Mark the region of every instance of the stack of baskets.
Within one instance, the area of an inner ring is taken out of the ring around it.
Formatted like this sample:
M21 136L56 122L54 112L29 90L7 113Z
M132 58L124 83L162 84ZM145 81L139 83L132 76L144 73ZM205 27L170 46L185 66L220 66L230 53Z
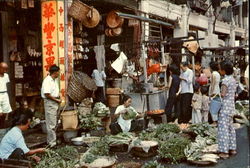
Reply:
M92 79L86 74L79 71L74 71L69 82L68 89L67 93L72 100L76 102L81 102L84 98L91 97L92 93L97 89L97 87L93 79Z

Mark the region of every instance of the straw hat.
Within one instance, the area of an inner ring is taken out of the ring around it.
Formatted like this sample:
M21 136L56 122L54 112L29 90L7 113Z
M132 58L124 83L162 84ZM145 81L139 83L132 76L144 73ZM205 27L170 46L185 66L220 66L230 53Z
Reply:
M114 36L112 30L113 29L108 28L106 29L105 30L105 35L109 37L110 37Z
M69 15L75 19L81 22L83 22L83 25L88 28L92 28L98 25L98 24L100 20L100 15L98 11L96 9L85 4L79 0L74 0L70 8L69 9Z
M119 36L122 32L122 28L121 27L117 27L117 28L112 29L112 35L117 36Z
M97 26L100 20L100 15L98 11L94 8L92 8L88 11L84 11L85 13L82 21L84 26L88 28L92 28Z
M114 10L112 11L110 11L107 16L106 18L106 22L107 24L110 28L114 28L122 26L122 25L124 21L124 19L117 15L116 12L119 12Z
M192 41L184 42L183 45L185 47L191 52L195 54L196 54L199 47L199 45L197 41L196 40ZM190 40L194 39L194 37L190 36L192 37L187 38Z

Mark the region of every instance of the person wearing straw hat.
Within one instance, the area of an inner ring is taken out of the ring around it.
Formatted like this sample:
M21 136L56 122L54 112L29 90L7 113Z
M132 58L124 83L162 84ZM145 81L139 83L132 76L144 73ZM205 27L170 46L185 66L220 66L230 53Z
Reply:
M52 65L49 70L49 75L44 79L42 84L41 95L44 100L45 116L47 132L47 143L52 147L56 145L56 134L55 130L57 122L57 113L61 100L59 96L59 84L57 80L56 80L59 76L60 72L60 68L58 66L54 65Z

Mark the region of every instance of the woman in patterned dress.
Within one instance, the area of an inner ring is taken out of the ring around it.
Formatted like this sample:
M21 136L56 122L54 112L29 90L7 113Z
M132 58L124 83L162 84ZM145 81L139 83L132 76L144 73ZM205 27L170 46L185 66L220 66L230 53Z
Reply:
M236 154L236 134L235 130L232 125L233 121L233 116L235 113L235 95L237 84L236 86L236 81L233 76L233 65L230 61L225 61L220 64L221 72L220 70L221 75L225 75L225 77L222 81L221 91L222 103L222 107L219 113L218 124L218 144L219 156L224 159L228 158L230 153L232 155Z

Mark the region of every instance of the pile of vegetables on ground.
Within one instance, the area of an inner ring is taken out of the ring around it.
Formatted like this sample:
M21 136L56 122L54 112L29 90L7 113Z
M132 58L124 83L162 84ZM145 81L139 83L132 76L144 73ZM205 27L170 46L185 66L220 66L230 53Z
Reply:
M112 156L110 150L111 146L122 145L127 144L129 153L131 146L137 146L141 144L145 141L157 141L158 147L156 160L148 162L143 165L143 168L161 168L165 167L158 163L159 159L163 161L167 161L168 163L175 164L186 160L189 161L201 161L213 163L217 163L218 157L215 153L218 147L217 140L217 128L207 123L201 123L192 125L184 124L160 124L155 127L157 128L149 128L141 132L137 136L133 133L120 133L116 135L107 135L101 138L100 141L93 143L83 155L79 156L79 154L75 148L68 146L57 149L53 151L49 150L42 157L42 161L35 168L46 167L62 168L73 167L76 165L82 166L82 163L87 164L95 163L96 160L104 159L114 161L116 156ZM102 124L96 115L104 116L110 113L109 109L104 104L99 103L95 105L92 114L88 114L80 117L80 127L91 130L95 129ZM249 110L245 108L250 106L246 104L237 101L236 106L236 111L238 115L235 120L240 120L243 124L249 125ZM127 114L123 116L126 119L133 119L136 115L133 109L130 109Z
M46 154L41 155L41 160L37 165L36 163L35 168L46 168L44 167L51 168L73 168L79 161L79 154L76 148L75 148L71 146L66 146L54 150L50 149L47 149L45 153Z

